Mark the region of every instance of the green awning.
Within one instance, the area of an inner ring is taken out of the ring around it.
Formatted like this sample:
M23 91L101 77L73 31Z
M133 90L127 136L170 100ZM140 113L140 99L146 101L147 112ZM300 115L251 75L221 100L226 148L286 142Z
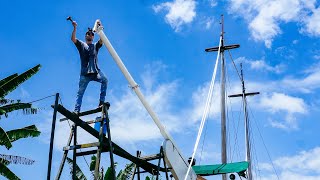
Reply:
M198 165L192 166L193 169L197 175L205 176L212 175L222 174L233 173L237 173L242 175L246 170L248 167L249 163L245 161L241 162L229 163L224 164L208 165Z

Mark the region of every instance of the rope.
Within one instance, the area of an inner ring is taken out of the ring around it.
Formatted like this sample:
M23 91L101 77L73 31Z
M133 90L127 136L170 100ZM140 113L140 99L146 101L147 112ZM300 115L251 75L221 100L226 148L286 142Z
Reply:
M36 100L29 102L27 103L31 103L29 104L36 102L41 101L50 97L52 97L56 95L54 94L52 95L50 95Z
M219 47L218 52L214 69L211 82L210 87L208 94L204 111L199 129L198 134L194 148L190 164L189 164L187 172L185 176L184 180L186 180L190 171L192 163L194 159L195 154L199 143L202 132L205 122L207 118L208 113L210 109L212 97L214 85L217 69L219 58L221 45L222 37L221 35L219 42Z
M262 136L259 128L256 121L254 121L256 126L259 133L259 135L267 152L267 154L268 156L274 171L276 175L278 180L280 180L280 179L274 165L271 157L266 145ZM252 111L251 110L250 108L250 112L252 116L253 117L254 117ZM252 119L256 120L254 118Z

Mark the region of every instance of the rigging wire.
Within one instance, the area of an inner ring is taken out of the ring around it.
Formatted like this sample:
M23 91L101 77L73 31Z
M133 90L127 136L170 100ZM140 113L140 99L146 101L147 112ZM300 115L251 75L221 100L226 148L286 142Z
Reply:
M268 157L270 161L274 171L276 175L278 180L280 180L279 176L276 170L271 157L267 147L265 143L262 134L261 136L260 127L259 129L258 125L256 121L254 121L256 126L259 133L259 135L263 143L265 149L266 149ZM253 117L254 117L252 112L251 109L249 109L252 116ZM254 120L256 119L254 118L253 118Z
M190 171L193 160L194 162L194 158L200 139L203 128L205 120L206 121L209 110L210 110L212 97L214 85L217 69L220 53L221 44L222 40L222 36L220 36L218 53L217 56L215 65L214 70L212 77L212 78L209 91L208 94L204 111L199 129L198 134L194 148L191 160L186 174L184 180L186 180Z
M230 123L229 115L228 111L229 113L229 108L228 103L226 103L226 115L227 119L226 117L227 123L227 130L226 130L228 133L227 137L227 141L229 148L229 153L230 155L232 151L231 140L230 142L231 136L230 129L231 125L229 125L234 123ZM226 76L224 77L227 77L226 86L228 87L228 84L230 89L231 89L230 87L230 80L228 74L228 68L225 68ZM227 100L228 88L226 88L225 91L225 102L227 102ZM233 160L231 157L230 162L233 162ZM227 83L228 81L229 83Z
M28 102L29 103L31 104L32 103L44 100L45 99L55 96L57 94L52 94L54 95L50 95L39 99Z

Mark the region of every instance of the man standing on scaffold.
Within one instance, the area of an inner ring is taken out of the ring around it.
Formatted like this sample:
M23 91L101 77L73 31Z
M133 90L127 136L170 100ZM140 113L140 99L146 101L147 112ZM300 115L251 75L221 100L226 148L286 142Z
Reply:
M101 83L100 96L99 107L104 103L106 94L108 80L98 67L98 60L97 56L100 48L102 47L103 43L101 39L97 42L93 44L94 35L93 30L89 28L85 35L85 42L81 41L76 38L77 23L74 21L72 21L73 29L71 39L77 48L79 52L81 63L81 68L79 84L79 89L77 93L77 97L75 106L74 113L79 114L81 108L82 100L85 91L89 82L94 81ZM99 20L97 25L102 26L101 22Z

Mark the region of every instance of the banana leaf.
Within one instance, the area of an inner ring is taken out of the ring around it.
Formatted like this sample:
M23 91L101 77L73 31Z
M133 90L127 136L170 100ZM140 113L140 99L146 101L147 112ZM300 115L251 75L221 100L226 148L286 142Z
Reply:
M0 105L6 104L9 103L13 103L14 101L15 100L5 99L3 98L2 100L0 97Z
M9 155L0 154L0 162L4 162L4 164L10 164L8 163L18 164L31 165L36 161L28 159L24 157L19 156Z
M0 115L2 115L6 113L7 112L0 107ZM1 119L1 118L0 117L0 119Z
M40 70L41 65L40 64L30 69L14 78L9 81L2 83L4 84L0 86L0 98L4 98L7 94L15 89L22 83L27 80L35 74Z
M0 109L0 115L2 115L6 113L7 113L17 110L21 109L25 109L26 111L30 111L32 114L32 110L30 109L35 109L30 107L33 106L29 103L13 103L15 104L10 104L3 106L0 107L1 111ZM1 110L5 111L5 113L2 112Z
M1 175L6 178L12 180L19 180L21 179L17 177L5 164L1 163L0 164L0 175Z
M8 149L10 149L12 146L10 139L7 133L0 127L0 145L2 145L6 147Z
M117 180L125 180L129 178L134 172L132 172L133 169L135 165L134 163L131 163L126 165L124 170L121 170L117 176Z
M18 76L18 74L16 73L14 74L13 74L1 80L0 81L0 87L4 84L10 81Z
M76 166L76 170L75 168L76 174L76 180L87 180L87 179L77 164ZM71 176L73 173L73 160L68 157L67 156L67 161L70 166L71 171L70 172Z
M95 169L96 160L96 156L94 154L91 158L90 169L90 171L94 171Z
M6 160L4 156L7 156L3 154L0 154L0 163L4 164L6 166L10 164L10 161Z
M113 177L112 168L110 167L109 166L105 174L104 179L105 180L109 180L113 179Z
M11 130L6 132L9 138L10 142L13 142L22 138L33 137L37 137L39 136L41 132L39 131L38 130L36 126L34 125L30 125L32 126L28 126L23 128Z

